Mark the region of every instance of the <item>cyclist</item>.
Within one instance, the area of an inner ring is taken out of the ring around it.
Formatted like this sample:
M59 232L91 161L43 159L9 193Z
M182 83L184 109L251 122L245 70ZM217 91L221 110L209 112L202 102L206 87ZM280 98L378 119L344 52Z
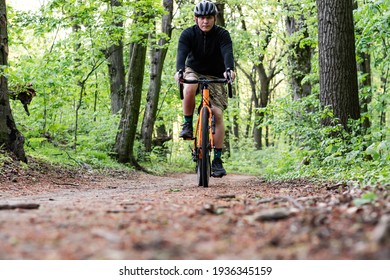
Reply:
M197 79L201 76L209 79L216 78L227 78L226 69L230 69L232 80L235 78L234 67L234 62L232 42L229 32L225 29L215 24L218 12L215 4L209 1L202 1L195 6L194 11L195 24L182 32L179 39L177 51L176 70L185 69L184 74L184 78L189 79ZM210 84L210 96L213 113L215 117L214 154L214 158L212 162L212 176L219 177L226 175L221 158L225 132L223 120L223 112L227 107L228 103L228 99L225 88L222 84ZM184 97L183 102L184 124L179 137L186 139L193 139L193 115L195 107L195 97L198 85L190 84L184 84L183 93ZM179 76L176 72L175 79L179 83Z

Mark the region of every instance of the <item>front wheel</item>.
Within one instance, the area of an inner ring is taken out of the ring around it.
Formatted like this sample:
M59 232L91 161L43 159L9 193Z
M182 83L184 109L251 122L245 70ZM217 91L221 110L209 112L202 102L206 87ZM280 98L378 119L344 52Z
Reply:
M201 133L202 135L201 140L202 138L201 145L201 158L198 163L198 168L200 175L200 180L203 183L199 185L207 188L209 185L209 181L211 170L210 162L210 158L209 131L209 111L207 108L203 108L202 111L202 129Z
M200 159L197 160L196 168L198 184L198 186L203 186L203 182L202 167L202 160Z

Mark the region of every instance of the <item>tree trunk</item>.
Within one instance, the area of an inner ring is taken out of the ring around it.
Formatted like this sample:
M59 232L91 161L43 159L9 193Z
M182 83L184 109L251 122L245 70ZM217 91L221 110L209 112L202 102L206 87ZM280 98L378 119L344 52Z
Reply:
M226 27L226 23L224 13L225 9L225 3L216 3L217 11L218 9L218 14L216 24L223 27Z
M259 110L261 106L261 102L259 97L257 95L254 99L254 122L253 133L254 141L256 149L261 150L262 148L262 131L261 124L262 118L260 114ZM261 77L260 80L260 87L262 87L261 81Z
M317 0L318 14L318 34L319 54L320 76L320 100L322 105L331 107L335 116L346 130L348 118L357 119L360 117L360 111L358 93L357 70L355 54L355 49L354 28L352 12L352 1L326 0ZM326 125L332 124L331 118L327 118L322 121Z
M24 146L24 139L23 135L19 132L17 128L13 118L12 113L10 106L8 92L8 83L7 79L3 74L0 77L0 148L3 144L6 149L14 154L17 158L17 159L27 163L27 159L25 155ZM7 22L7 18L6 5L5 0L0 0L0 65L8 66L8 43Z
M77 23L72 24L72 31L76 36L77 40L74 44L74 60L75 64L74 69L74 73L73 71L74 76L79 78L77 84L80 88L78 101L75 100L75 116L74 141L73 146L74 150L77 150L78 133L79 117L79 112L83 101L83 97L85 93L85 84L82 83L82 78L83 74L81 70L81 59L78 53L79 49L81 48L80 35L77 34L81 31L81 26ZM75 16L71 15L72 21L77 22L77 15ZM77 3L79 6L82 2L78 0Z
M158 41L158 46L153 48L151 52L150 80L146 106L141 130L142 140L146 152L151 152L152 148L152 140L158 105L161 86L161 79L164 62L168 50L166 46L168 40L171 36L172 30L171 24L173 15L173 0L164 0L163 2L164 8L167 13L163 15L162 22L162 33L165 35Z
M382 92L379 96L380 101L381 99L381 109L379 119L379 127L381 130L385 128L386 124L387 104L386 98L384 98L388 91L389 69L385 70L386 69L383 69L381 74L381 78L380 79L382 84L383 90L383 94ZM381 142L387 136L383 133L381 136ZM385 57L387 56L386 54Z
M120 110L122 109L124 100L125 90L126 85L125 76L125 72L123 52L123 49L122 34L120 39L109 48L106 52L106 57L108 60L108 68L110 79L111 105L111 110L112 114L116 114ZM113 23L115 27L119 28L123 27L123 19L119 17L115 18ZM122 6L121 1L115 0L111 0L111 5L112 9Z
M310 74L311 70L311 64L312 48L307 44L301 47L301 41L308 38L309 36L305 22L305 20L302 15L298 21L293 17L286 17L286 28L288 36L293 36L297 32L303 32L304 37L299 39L299 41L294 41L289 45L290 54L288 55L289 83L292 90L293 98L294 100L298 100L306 96L310 95L311 91L311 86L309 82L302 82L306 75Z
M252 88L252 92L251 99L248 111L247 124L245 130L245 138L249 138L250 136L250 130L252 121L253 107L254 102L255 104L256 96L256 90Z
M233 116L233 122L231 125L230 122L224 122L225 128L224 143L224 152L229 150L230 154L232 153L231 144L230 133L234 133L234 128L236 127L237 121L237 116L235 113ZM224 28L226 28L225 12L225 3L215 3L218 11L217 20L216 19L216 24ZM236 94L235 89L236 88L232 87L232 93L234 98L236 98ZM227 115L225 110L224 117L225 120L229 118L228 113Z
M111 46L108 51L109 55L108 60L108 68L110 79L111 110L112 114L118 113L123 107L126 83L125 80L125 76L123 50L123 42L121 41L116 44Z
M368 106L371 102L372 98L372 94L371 73L371 67L370 65L371 61L370 54L366 53L360 53L359 56L361 57L362 61L358 63L357 68L364 76L363 80L359 85L359 89L362 93L362 101L361 108L362 112L364 115L363 123L363 127L366 131L371 125L370 119L368 115Z
M255 146L257 150L261 150L262 148L262 135L261 118L260 113L257 111L255 111L255 121L253 130L253 134Z
M260 87L260 99L257 103L256 108L262 109L267 107L269 99L270 93L270 82L274 76L270 73L268 76L262 63L255 67L259 75ZM256 110L255 114L255 118L254 137L255 144L257 149L262 149L263 145L262 144L262 129L261 125L263 122L264 116L264 112ZM265 60L262 57L261 61Z
M358 50L357 54L359 61L357 65L357 70L361 73L363 77L361 82L359 83L358 87L361 98L361 111L362 115L364 115L362 124L364 131L367 131L371 125L370 118L368 114L368 107L372 100L372 92L371 69L371 57L369 53L365 52L359 52ZM358 2L355 0L353 3L353 9L356 10L358 9ZM362 30L356 30L356 34L362 34Z
M122 163L130 163L135 165L135 160L133 152L134 145L140 110L140 106L142 93L142 88L144 73L146 54L146 46L140 42L133 45L132 55L130 59L128 79L128 83L125 95L125 99L118 131L116 138L115 150L117 154L118 161Z

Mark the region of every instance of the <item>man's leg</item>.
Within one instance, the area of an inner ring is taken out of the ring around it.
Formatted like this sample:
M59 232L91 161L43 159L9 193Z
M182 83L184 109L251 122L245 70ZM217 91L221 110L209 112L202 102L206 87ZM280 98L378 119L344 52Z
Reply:
M184 98L182 103L183 105L183 111L185 116L192 116L194 111L195 105L195 98L196 92L198 85L196 84L184 84L183 92Z
M223 163L221 159L222 152L224 141L225 131L223 119L223 111L219 108L215 106L212 108L215 120L215 126L214 143L215 147L214 152L214 158L212 164L212 176L217 177L222 177L226 175L226 171L223 167Z
M193 137L193 116L195 105L195 98L197 87L197 85L191 84L184 84L183 91L183 97L184 97L182 102L184 117L184 121L183 128L180 134L179 135L180 138L187 139L192 139Z
M222 149L223 148L225 132L224 124L223 119L223 111L219 108L215 106L213 106L212 109L214 115L215 121L215 127L214 142L215 148L220 149Z

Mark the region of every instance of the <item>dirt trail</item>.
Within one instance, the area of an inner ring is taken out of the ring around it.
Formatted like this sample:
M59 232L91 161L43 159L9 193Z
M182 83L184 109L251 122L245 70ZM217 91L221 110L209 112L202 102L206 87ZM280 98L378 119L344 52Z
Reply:
M318 186L304 181L277 183L267 183L253 176L229 175L221 179L212 178L208 189L196 186L196 174L178 174L163 176L155 176L139 173L121 174L117 176L98 176L91 174L57 174L9 178L0 183L0 259L390 259L388 220L390 206L388 192L385 188L378 202L355 207L351 201L362 192L342 185L335 186L327 185ZM22 209L32 205L38 209ZM9 206L17 209L5 209Z

